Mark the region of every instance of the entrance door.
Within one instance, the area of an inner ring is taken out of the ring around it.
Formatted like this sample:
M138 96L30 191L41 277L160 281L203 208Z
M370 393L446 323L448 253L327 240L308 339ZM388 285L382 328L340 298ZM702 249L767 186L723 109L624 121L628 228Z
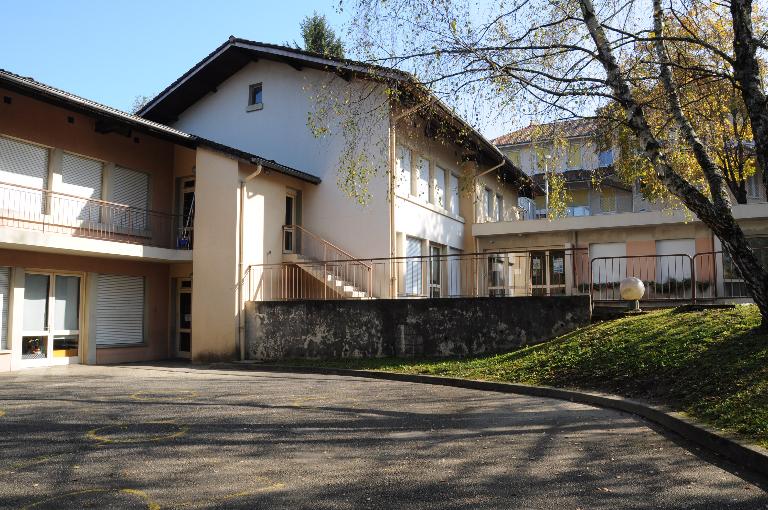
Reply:
M177 309L176 314L177 318L176 331L177 329L176 348L177 357L190 358L191 350L192 296L192 279L181 279L178 284L177 293Z
M532 295L561 295L565 294L565 254L564 250L551 250L547 251L539 251L531 252L531 267L530 271L531 277L531 287Z
M285 204L285 218L284 229L283 252L289 254L295 252L295 233L293 227L296 221L296 194L292 192L288 192L286 195Z
M81 279L80 275L49 273L26 272L25 278L21 356L23 364L28 365L63 364L79 362L79 350L81 306Z

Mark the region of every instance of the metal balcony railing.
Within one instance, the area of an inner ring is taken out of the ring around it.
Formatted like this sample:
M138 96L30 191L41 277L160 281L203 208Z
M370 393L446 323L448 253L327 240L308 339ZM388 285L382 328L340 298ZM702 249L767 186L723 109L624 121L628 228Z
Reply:
M191 229L183 226L179 215L165 213L114 203L14 184L0 182L0 226L68 235L75 237L98 239L168 248L191 249Z
M463 253L347 260L343 258L322 260L305 257L293 262L249 265L242 282L245 300L310 300L388 298L453 298L476 297L547 296L587 293L590 287L577 284L589 281L589 262L587 249L554 249L550 250Z

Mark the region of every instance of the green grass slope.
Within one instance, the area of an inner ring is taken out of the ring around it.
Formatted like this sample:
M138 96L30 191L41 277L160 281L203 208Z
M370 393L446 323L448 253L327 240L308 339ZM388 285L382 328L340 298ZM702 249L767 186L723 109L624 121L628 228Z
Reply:
M664 310L593 325L541 344L505 354L476 358L441 360L375 359L314 362L302 361L296 364L391 371L509 382L603 391L665 405L722 429L738 434L768 448L768 334L755 331L761 319L755 306L739 306L735 308L690 312Z

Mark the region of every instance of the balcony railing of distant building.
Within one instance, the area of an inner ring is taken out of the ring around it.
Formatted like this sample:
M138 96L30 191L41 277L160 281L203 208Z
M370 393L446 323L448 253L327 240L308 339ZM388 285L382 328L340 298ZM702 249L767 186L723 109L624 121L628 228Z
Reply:
M7 183L0 183L0 226L93 239L105 240L167 248L192 249L192 226L183 224L181 216L57 192Z

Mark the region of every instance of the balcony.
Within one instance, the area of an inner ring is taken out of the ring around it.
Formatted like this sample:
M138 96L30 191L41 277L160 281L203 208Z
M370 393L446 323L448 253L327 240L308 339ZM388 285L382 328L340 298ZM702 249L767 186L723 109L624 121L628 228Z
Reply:
M101 252L112 255L141 256L171 260L191 260L192 228L183 226L179 215L130 207L125 205L8 183L0 183L0 226L4 234L0 240L1 245L27 245L41 247L60 248L71 251ZM163 251L188 252L188 256L171 255ZM13 235L12 231L29 233L30 235ZM121 249L116 248L116 244L134 246ZM146 248L160 249L147 252ZM99 242L85 242L90 239ZM72 243L73 237L78 243Z

